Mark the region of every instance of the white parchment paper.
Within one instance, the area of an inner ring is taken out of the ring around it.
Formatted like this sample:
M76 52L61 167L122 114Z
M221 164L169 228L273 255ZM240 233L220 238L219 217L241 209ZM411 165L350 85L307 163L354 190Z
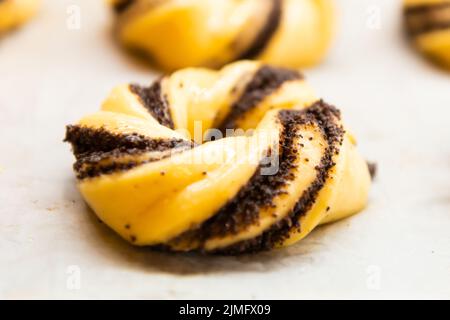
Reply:
M208 257L167 255L131 247L98 221L87 208L77 192L71 166L73 161L69 146L62 143L66 124L73 123L83 115L95 111L114 85L127 82L149 83L157 74L120 51L110 36L111 16L103 1L81 0L46 0L37 18L23 28L0 40L0 298L228 298L450 298L450 76L430 65L411 50L402 36L400 3L393 0L337 0L340 13L340 26L334 46L327 60L320 67L304 72L322 97L341 108L347 123L359 139L359 147L366 157L378 163L378 174L367 210L352 218L318 229L302 242L286 250L243 257ZM74 29L70 15L80 9L81 29Z

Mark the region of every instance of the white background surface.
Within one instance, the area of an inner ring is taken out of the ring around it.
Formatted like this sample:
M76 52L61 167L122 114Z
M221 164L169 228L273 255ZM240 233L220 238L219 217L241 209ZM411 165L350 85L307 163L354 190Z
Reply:
M322 97L340 107L348 124L358 136L361 151L371 160L378 162L379 173L373 186L369 208L357 216L316 230L304 241L286 250L245 257L223 257L173 256L131 247L98 222L84 204L76 189L71 166L73 161L69 146L62 143L66 124L73 123L83 115L95 111L113 86L126 82L149 83L156 75L118 50L110 35L110 13L101 1L47 0L37 18L23 28L0 41L0 223L0 298L361 298L450 298L450 76L429 65L409 48L402 34L400 4L393 0L337 0L340 13L340 27L334 47L325 63L316 69L305 72ZM81 8L81 30L70 30L66 25L67 9L73 3ZM76 291L70 285L72 270L80 270L81 287ZM369 14L380 10L380 26L374 29Z

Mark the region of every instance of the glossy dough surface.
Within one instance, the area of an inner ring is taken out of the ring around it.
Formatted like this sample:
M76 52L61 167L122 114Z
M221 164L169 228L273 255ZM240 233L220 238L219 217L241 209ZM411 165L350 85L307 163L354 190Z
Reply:
M337 220L358 212L365 207L371 180L366 162L357 152L354 139L343 127L339 110L315 97L311 89L298 71L269 66L255 62L242 61L232 64L217 72L206 69L185 69L162 78L148 87L125 85L115 88L102 105L101 111L85 117L75 125L67 126L66 141L71 143L77 160L74 166L78 179L78 186L84 198L100 219L132 244L174 251L196 251L232 254L260 251L291 244L300 240L320 224Z
M441 66L450 70L450 0L405 0L405 21L407 30L411 40L418 49Z
M154 60L161 67L168 70L174 70L186 67L204 66L218 68L230 62L242 59L257 59L267 63L290 67L303 67L316 64L323 58L329 46L332 35L334 14L331 0L112 0L116 15L116 34L122 44L127 47L143 53Z
M39 5L40 0L0 0L0 34L8 30L18 26L22 24L34 15Z

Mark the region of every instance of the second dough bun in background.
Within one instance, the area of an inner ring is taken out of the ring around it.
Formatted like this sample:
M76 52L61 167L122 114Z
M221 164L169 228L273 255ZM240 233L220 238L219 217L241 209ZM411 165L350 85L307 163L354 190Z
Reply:
M126 47L142 52L153 59L162 69L171 70L192 66L220 67L232 61L243 59L256 59L281 66L298 68L314 65L322 60L332 39L334 14L332 0L111 0L116 14L116 26L115 31L120 42Z
M443 67L450 70L450 0L404 0L404 7L405 23L408 34L414 46L424 54Z

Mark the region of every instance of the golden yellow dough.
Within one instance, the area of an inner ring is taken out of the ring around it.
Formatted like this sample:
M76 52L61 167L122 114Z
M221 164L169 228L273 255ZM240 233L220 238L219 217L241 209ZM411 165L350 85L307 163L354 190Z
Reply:
M0 0L0 34L5 31L18 26L25 22L35 14L39 5L40 0Z
M434 61L444 67L450 70L450 0L405 0L405 21L407 30L411 40L418 49Z
M366 206L371 179L367 164L357 151L354 137L345 131L338 109L318 99L299 72L256 62L242 61L227 66L219 71L204 69L184 69L156 81L148 87L133 85L122 85L115 88L103 104L101 110L80 120L77 124L67 127L66 140L71 143L77 160L74 166L78 180L78 186L84 198L99 218L131 244L175 251L196 251L232 254L260 251L292 244L305 237L318 225L344 218L361 210Z
M236 60L245 59L257 59L267 63L288 67L304 67L314 65L322 60L330 44L333 32L334 14L332 0L111 0L116 13L116 35L124 46L141 52L150 57L162 68L172 70L188 67L219 67Z

